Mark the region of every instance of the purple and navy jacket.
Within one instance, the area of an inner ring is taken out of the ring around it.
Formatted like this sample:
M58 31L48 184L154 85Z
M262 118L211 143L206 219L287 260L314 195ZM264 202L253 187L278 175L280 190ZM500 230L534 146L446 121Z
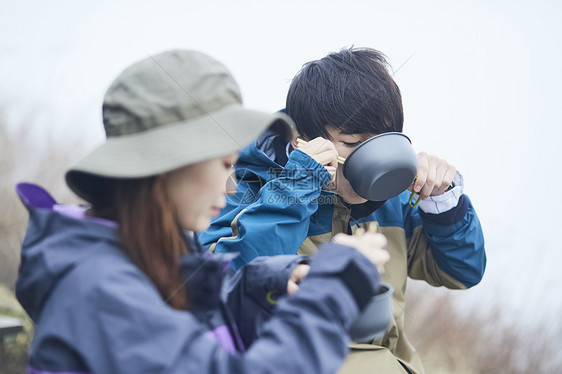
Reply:
M193 239L186 238L195 253L182 257L181 266L193 306L190 311L173 310L162 298L148 277L130 261L123 251L114 223L89 217L61 206L42 188L31 184L19 184L16 190L30 214L16 289L17 298L36 324L33 341L30 347L28 374L128 373L333 373L340 367L348 351L348 332L352 323L378 287L378 275L374 266L353 248L327 244L311 262L311 270L295 296L283 297L290 274L296 265L310 259L298 256L283 256L256 259L241 271L227 270L229 258L212 256L203 252Z

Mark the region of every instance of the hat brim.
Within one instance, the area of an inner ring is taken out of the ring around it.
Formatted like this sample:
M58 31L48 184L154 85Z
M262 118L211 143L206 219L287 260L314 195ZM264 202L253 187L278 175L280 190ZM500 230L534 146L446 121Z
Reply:
M109 137L106 142L94 150L70 168L66 175L67 184L79 196L91 201L92 190L87 186L92 182L90 177L121 178L139 178L152 176L167 172L187 165L230 154L241 150L252 142L268 127L277 122L290 129L292 122L288 116L282 113L266 113L245 108L241 105L234 104L189 120L158 127L134 134Z

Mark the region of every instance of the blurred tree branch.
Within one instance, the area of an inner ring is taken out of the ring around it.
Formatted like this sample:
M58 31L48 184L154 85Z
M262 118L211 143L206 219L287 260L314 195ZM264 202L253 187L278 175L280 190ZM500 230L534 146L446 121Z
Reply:
M434 288L423 283L410 281L407 294L408 309L413 318L406 318L405 330L410 340L420 354L427 373L438 374L452 373L475 374L495 373L516 374L535 374L562 373L562 365L557 354L561 335L551 332L552 326L541 325L529 328L522 319L514 323L507 323L505 317L506 311L502 309L500 294L493 305L473 305L462 308L467 310L461 314L452 291Z
M21 246L25 231L27 216L27 212L19 200L15 192L15 184L23 181L37 183L48 189L55 197L69 199L75 202L77 198L73 198L64 183L64 173L75 153L80 150L78 136L72 141L65 141L65 146L59 146L51 136L30 136L40 132L39 123L7 124L4 118L2 109L0 111L0 209L1 213L0 218L0 282L12 290L16 279Z

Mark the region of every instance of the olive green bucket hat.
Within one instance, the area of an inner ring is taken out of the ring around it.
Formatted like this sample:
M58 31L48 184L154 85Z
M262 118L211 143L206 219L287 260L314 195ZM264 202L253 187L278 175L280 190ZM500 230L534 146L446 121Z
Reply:
M179 168L194 163L230 154L247 146L261 134L267 127L272 125L284 127L287 134L291 133L292 121L282 113L266 113L244 108L239 88L231 74L224 65L212 58L199 52L175 50L151 56L134 64L121 73L106 92L103 104L103 120L107 141L70 168L66 175L67 184L79 196L89 201L95 196L101 179L110 178L128 179L152 176Z

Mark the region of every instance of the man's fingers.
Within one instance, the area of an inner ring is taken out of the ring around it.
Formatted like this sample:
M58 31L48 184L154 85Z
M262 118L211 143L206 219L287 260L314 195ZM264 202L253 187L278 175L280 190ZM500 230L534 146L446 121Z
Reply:
M418 173L416 179L408 189L417 192L422 200L424 200L430 196L434 196L443 194L452 182L456 174L456 168L445 160L432 155L429 155L423 151L418 154Z
M329 149L335 149L335 145L329 140L321 137L317 137L306 144L303 144L298 147L300 149L311 155L323 152Z
M451 185L456 174L456 169L453 165L449 165L445 174L444 179L443 177L444 185L446 186L444 190L445 190Z
M325 166L325 167L330 174L331 176L331 182L333 182L336 176L337 172L337 167L331 166Z
M338 154L336 150L335 145L329 140L325 139L321 137L318 137L305 144L299 144L298 149L307 154L324 166L328 165L333 166L337 166L337 160Z
M337 166L337 162L338 154L336 150L334 149L329 148L319 153L317 153L311 156L314 159L319 163L324 166L328 165L333 166Z
M417 177L413 188L416 193L419 193L423 187L426 181L429 168L427 157L427 154L424 152L420 152L418 155L418 166Z
M448 164L445 160L437 159L437 164L435 177L435 181L433 189L430 194L433 196L442 194L448 187L451 183L446 183L445 178L446 173L448 169Z
M425 183L423 187L419 194L422 199L423 200L430 196L434 188L436 179L437 166L435 162L431 162L434 160L428 160L428 171Z

